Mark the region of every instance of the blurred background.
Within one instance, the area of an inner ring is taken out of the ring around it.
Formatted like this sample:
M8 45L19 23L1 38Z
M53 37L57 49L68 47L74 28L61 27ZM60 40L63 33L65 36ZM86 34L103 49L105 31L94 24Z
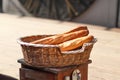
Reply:
M120 18L119 16L120 12L119 8L120 2L119 0L56 0L58 1L54 0L0 0L0 12L6 13L19 15L24 16L33 16L39 18L39 17L44 18L55 19L59 20L63 20L77 22L92 24L105 26L109 28L113 28L115 27L119 28L120 26Z

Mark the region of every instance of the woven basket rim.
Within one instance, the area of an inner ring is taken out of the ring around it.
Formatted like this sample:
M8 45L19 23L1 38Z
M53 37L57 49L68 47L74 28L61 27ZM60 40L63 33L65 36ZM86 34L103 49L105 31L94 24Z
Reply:
M57 45L53 45L41 44L34 44L22 41L23 37L24 38L35 36L44 36L45 35L46 37L46 34L41 34L43 35L34 35L21 37L17 39L17 42L22 45L30 46L37 47L60 47ZM50 35L51 35L51 34L50 33ZM52 33L52 35L53 35L53 34Z
M22 41L23 37L24 38L35 36L45 36L43 35L32 35L30 36L26 36L18 38L17 41L20 45L30 46L35 47L52 47L60 49L58 45L54 45L40 44L34 44ZM68 51L62 51L64 52L61 51L62 54L71 54L80 53L84 52L85 48L88 46L92 45L97 42L97 38L94 38L91 42L87 43L84 43L82 47L80 48L82 49ZM45 35L46 37L46 34Z

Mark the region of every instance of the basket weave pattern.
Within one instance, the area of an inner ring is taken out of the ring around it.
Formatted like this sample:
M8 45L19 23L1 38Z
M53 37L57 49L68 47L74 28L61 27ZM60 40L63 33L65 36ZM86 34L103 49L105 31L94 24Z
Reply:
M56 45L47 45L33 44L35 45L28 43L30 42L38 39L43 38L47 36L50 36L48 35L39 35L35 36L32 36L20 38L19 42L22 48L22 52L23 52L24 59L26 62L27 63L33 66L42 67L40 66L49 67L61 67L73 65L78 65L87 61L88 61L89 57L90 57L90 53L93 47L94 42L93 42L86 44L83 45L82 48L78 48L77 50L62 52L61 52L59 47Z

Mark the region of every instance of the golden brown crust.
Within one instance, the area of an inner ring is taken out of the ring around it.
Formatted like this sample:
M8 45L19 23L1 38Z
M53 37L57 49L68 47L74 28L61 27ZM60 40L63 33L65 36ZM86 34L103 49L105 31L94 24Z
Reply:
M82 30L88 30L87 26L78 26L74 28L69 31L65 32L66 33L64 34L69 33Z
M87 35L89 36L83 36L85 37L78 38L64 42L60 44L59 45L59 46L61 50L62 51L66 51L75 49L81 46L85 43L92 41L94 37L91 35Z
M69 33L56 35L48 37L41 39L31 42L31 43L36 44L52 44L52 45L61 43L66 41L71 40L76 38L85 36L89 34L89 31L87 30L79 30L81 31L77 31Z

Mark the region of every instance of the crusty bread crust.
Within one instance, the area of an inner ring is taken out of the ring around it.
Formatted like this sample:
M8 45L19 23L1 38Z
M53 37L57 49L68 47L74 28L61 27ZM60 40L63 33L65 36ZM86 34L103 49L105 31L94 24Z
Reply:
M36 40L32 42L29 43L38 44L45 44L54 45L58 45L60 47L61 51L66 51L73 50L81 46L85 43L92 41L94 37L91 35L87 35L89 34L89 30L88 30L87 26L79 26L75 28L64 33L60 34L58 34L51 36Z
M69 31L65 32L66 33L64 34L69 33L82 30L88 30L87 26L78 26L74 28Z
M82 37L71 40L64 42L60 44L59 45L59 46L62 52L63 51L67 51L75 49L81 46L85 43L92 41L94 37L92 35L89 35Z
M79 30L81 31L77 31L69 33L56 35L48 37L41 39L31 42L31 43L36 44L50 44L54 45L62 43L66 41L71 40L76 38L85 36L89 34L89 31L87 30Z

